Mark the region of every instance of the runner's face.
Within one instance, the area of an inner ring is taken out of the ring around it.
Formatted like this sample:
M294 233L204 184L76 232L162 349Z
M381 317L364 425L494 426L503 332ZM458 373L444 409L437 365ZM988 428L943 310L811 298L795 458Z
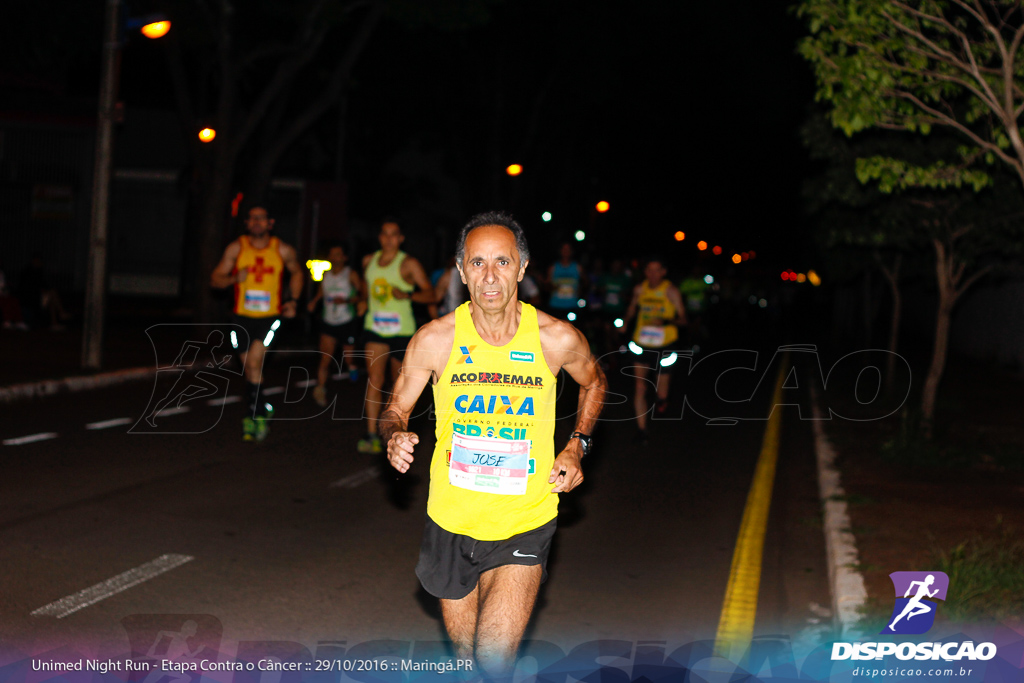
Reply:
M404 240L404 237L398 224L391 222L382 224L379 239L382 250L388 253L393 253L397 251Z
M260 207L255 207L249 211L249 215L246 222L247 229L251 236L256 237L260 237L267 234L273 226L274 220L269 218L266 210Z
M518 281L522 279L526 264L521 264L513 233L507 227L491 225L475 228L467 236L463 263L461 269L473 303L485 310L502 310L516 294Z
M328 259L332 265L332 269L336 272L344 268L344 267L347 262L347 258L344 251L341 247L333 247L329 250Z
M651 261L645 268L645 276L650 286L655 287L661 283L667 272L664 266L660 263L656 261Z

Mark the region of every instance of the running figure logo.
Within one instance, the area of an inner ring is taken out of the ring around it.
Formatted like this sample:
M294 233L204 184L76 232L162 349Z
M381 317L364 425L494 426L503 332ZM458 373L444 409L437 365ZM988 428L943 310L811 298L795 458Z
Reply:
M945 600L949 582L947 574L937 571L915 572L891 572L890 577L894 585L896 600L894 609L888 625L879 633L911 635L925 633L933 627L937 604L933 599Z

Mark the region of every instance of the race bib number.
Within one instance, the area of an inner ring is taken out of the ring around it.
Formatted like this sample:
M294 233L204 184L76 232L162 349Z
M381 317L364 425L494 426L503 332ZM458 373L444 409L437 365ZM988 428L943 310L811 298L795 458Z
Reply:
M373 314L372 325L373 331L382 336L394 336L400 333L401 327L401 317L399 313L395 312L382 312Z
M245 291L243 305L244 310L248 311L265 313L270 311L271 307L271 292L250 289Z
M640 328L639 342L641 346L660 347L665 345L665 328L657 326L644 326Z
M563 282L558 284L556 291L557 297L564 299L570 299L575 297L576 293L576 288L574 282L568 281L570 282Z
M526 494L530 465L530 441L482 437L471 437L455 433L453 437L449 470L449 482L454 486L473 491L503 495L522 495Z

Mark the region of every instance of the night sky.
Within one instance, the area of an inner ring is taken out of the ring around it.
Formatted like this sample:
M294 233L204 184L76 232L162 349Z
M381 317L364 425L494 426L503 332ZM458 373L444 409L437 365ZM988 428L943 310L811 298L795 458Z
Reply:
M494 208L511 209L531 231L541 232L540 211L552 211L556 217L541 238L549 244L581 228L590 231L606 251L623 247L634 253L673 248L684 262L693 258L696 239L722 244L727 252L755 249L766 266L815 267L806 241L798 188L808 167L796 131L808 113L814 90L808 67L793 53L802 28L783 2L706 3L650 2L628 7L619 2L486 2L487 20L462 29L390 16L379 25L354 72L343 161L352 218L373 223L386 213L417 215L424 224L457 226L474 212ZM5 28L5 81L18 92L32 91L31 101L92 117L100 62L101 3L62 3L51 0L38 3L21 31ZM124 50L121 92L129 116L133 106L174 111L161 46L135 39ZM334 179L339 111L332 109L293 147L277 169L277 176ZM502 173L508 163L523 163L526 172L513 180ZM600 198L611 202L613 211L598 217L591 209ZM689 235L686 244L677 246L670 237L679 228ZM271 39L275 27L262 25L252 28Z

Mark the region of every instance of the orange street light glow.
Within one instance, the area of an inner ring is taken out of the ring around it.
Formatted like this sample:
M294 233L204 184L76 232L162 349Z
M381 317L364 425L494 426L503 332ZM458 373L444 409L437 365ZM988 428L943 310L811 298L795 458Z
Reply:
M162 37L168 33L171 27L171 21L158 21L143 26L140 30L144 36L150 39L157 39Z
M506 169L506 173L510 176L517 176L521 174L523 169L522 165L516 164L510 164Z
M731 258L732 262L736 264L741 263L742 259L741 255L737 253L738 254L734 254Z
M722 251L722 247L715 245L712 250L714 255L721 255Z
M216 136L216 131L211 128L204 128L199 132L198 136L201 142L207 143L212 141Z
M677 231L674 235L675 240L678 241L683 241L685 238L685 233L682 231Z
M607 212L610 208L610 204L606 201L599 201L596 206L596 210L601 213Z
M803 273L798 273L796 278L798 283L803 283L805 282L807 278L805 274Z
M697 243L697 248L702 251L706 250L708 246L706 242L702 240Z

